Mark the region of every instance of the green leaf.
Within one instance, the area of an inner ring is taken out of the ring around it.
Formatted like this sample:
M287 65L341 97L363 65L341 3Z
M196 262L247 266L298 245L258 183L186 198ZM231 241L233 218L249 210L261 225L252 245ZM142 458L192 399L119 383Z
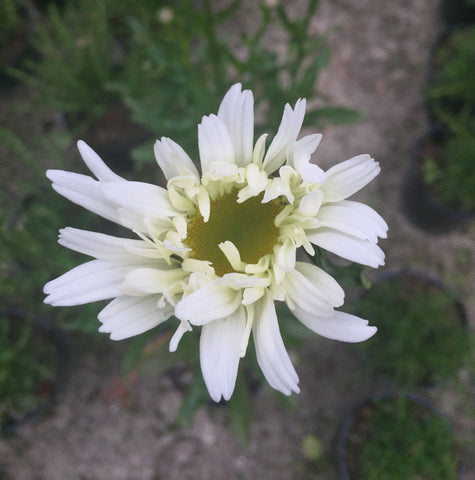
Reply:
M152 337L156 335L157 331L154 329L146 332L140 335L133 337L129 342L127 350L123 360L122 367L122 373L126 378L136 366L139 362L142 356L145 347Z
M249 388L245 379L244 375L238 375L234 392L228 404L228 410L231 427L238 440L245 444L247 443L249 439L250 425L252 417L252 404L251 402Z
M330 260L322 249L316 249L316 254L312 259L315 264L323 269L337 280L341 285L349 287L360 287L367 288L371 285L368 279L364 275L365 266L355 263L345 266L337 265Z
M368 290L372 287L372 283L370 279L367 277L364 269L361 269L360 275L360 279L362 287L367 290Z
M307 121L326 120L336 125L344 125L354 123L362 119L363 118L360 113L353 109L342 107L321 107L323 108L318 108L311 111L306 114Z
M18 156L21 160L25 162L27 167L34 168L38 166L35 164L33 155L29 149L25 145L21 139L11 130L5 127L0 126L0 143L7 147L11 152Z
M153 153L153 145L154 141L147 140L143 143L139 145L132 150L131 155L135 167L139 170L143 168L144 166L148 165L153 164L154 160Z
M192 420L197 410L208 401L209 397L207 390L202 377L198 367L194 373L191 384L180 406L177 416L177 422L181 425L188 425Z

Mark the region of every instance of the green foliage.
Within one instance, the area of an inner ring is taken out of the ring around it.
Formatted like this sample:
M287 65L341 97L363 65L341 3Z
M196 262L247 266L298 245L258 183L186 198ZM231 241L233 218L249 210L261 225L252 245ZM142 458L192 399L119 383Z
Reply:
M463 364L470 350L470 334L461 324L459 313L452 298L443 290L414 277L400 276L376 284L358 303L355 309L357 314L377 325L379 330L375 336L358 346L364 352L368 365L374 372L390 376L400 385L408 388L427 383L436 383L448 378Z
M475 156L475 116L467 112L451 119L450 132L446 135L437 152L439 156L429 156L423 160L423 178L426 183L436 195L439 200L443 203L467 212L475 212L475 175L473 175L473 160Z
M97 310L97 306L86 306L79 308L52 309L43 304L43 286L46 282L72 268L78 264L78 256L59 246L52 237L63 224L66 218L74 219L76 226L93 229L96 218L64 201L58 201L57 195L50 187L42 169L35 159L34 155L17 135L9 129L0 127L0 141L7 150L8 155L20 162L32 177L22 180L16 180L18 195L14 197L0 196L0 297L4 305L19 308L31 317L40 313L45 314L53 321L69 320L63 324L66 328L86 332L97 331L96 313L90 313ZM49 152L40 141L39 146ZM52 151L51 159L53 163L54 156Z
M426 407L418 404L408 398L402 397L382 399L365 408L365 419L355 419L365 423L364 438L359 439L362 449L359 458L361 469L360 476L350 478L359 478L367 480L410 480L414 479L453 480L457 479L457 460L454 447L455 442L453 433L444 419L438 417Z
M471 212L475 211L475 178L473 174L473 160L475 156L475 91L472 80L475 76L475 27L466 27L454 31L449 37L447 43L443 45L437 53L436 60L438 68L434 83L429 89L428 93L431 106L438 120L446 126L447 132L440 148L438 158L430 157L424 160L423 167L424 178L431 189L443 203L462 210Z
M445 146L446 162L444 174L445 178L437 184L443 199L447 204L460 205L461 210L475 212L475 177L473 174L473 161L475 157L475 115L470 120L470 124L463 123L459 126L453 128L452 133Z
M355 263L343 266L332 261L324 250L318 247L315 247L315 254L312 258L313 263L324 270L337 280L342 286L351 287L362 287L368 290L371 286L371 281L365 276L365 266Z
M37 107L67 114L68 121L79 130L89 125L115 102L126 104L136 121L158 136L170 136L176 140L197 160L196 127L203 115L215 111L223 95L232 83L239 81L254 91L259 122L258 133L275 130L281 120L283 101L293 103L300 97L327 100L315 91L319 73L329 63L330 51L324 35L310 34L310 24L318 5L318 0L309 0L303 16L294 18L282 3L274 8L261 1L257 6L255 28L248 27L247 14L239 0L226 2L226 7L219 2L183 0L177 2L146 0L101 1L89 0L78 2L67 0L60 9L53 4L35 34L33 44L38 55L13 72L30 87ZM0 251L0 295L32 314L42 309L56 320L68 319L61 326L85 332L97 331L97 306L68 309L51 309L42 305L44 283L86 260L55 244L51 236L66 219L76 227L95 230L90 214L78 216L80 209L60 200L47 184L31 150L12 132L0 128L0 140L32 173L33 181L19 185L18 197L1 205ZM230 422L240 438L247 438L250 416L249 384L262 377L255 359L250 354L242 368L248 373L236 384L235 399L229 405ZM210 399L200 374L196 373L179 413L180 421L190 420L198 407ZM123 366L129 372L139 361L159 363L165 370L168 363L155 362L162 352L158 348L154 355L143 354L149 346L151 336L143 335L132 341ZM357 120L359 115L350 109L328 106L309 111L311 122L330 121L341 124ZM199 364L196 335L187 334L180 343L180 358L193 367ZM286 317L283 334L297 341L304 337L300 323ZM279 28L287 38L287 48L282 52L275 49L270 36ZM153 161L153 148L148 144L137 149L136 156L144 163ZM46 140L41 145L42 152L64 149L65 145L53 146ZM65 161L58 161L55 167L64 168ZM64 136L62 143L68 143L72 137ZM11 211L10 205L20 206Z
M354 123L362 119L362 115L358 112L352 109L341 107L324 107L311 110L306 116L307 122L311 123L315 122L319 123L319 122L324 120L329 122L335 125L345 125L349 124Z
M191 381L186 386L183 399L178 410L176 421L183 426L191 422L197 410L208 402L210 398L200 371L199 356L199 335L197 330L184 335L179 344L177 356L171 355L169 351L169 342L172 336L174 328L179 322L175 317L171 317L164 325L128 340L129 344L123 362L123 376L128 377L132 370L145 374L157 375L157 372L166 373L175 378L178 374L174 367L179 357L183 368L191 377Z
M10 153L20 158L30 168L35 169L35 166L32 153L25 145L19 137L11 130L5 127L0 126L0 143L8 149Z
M204 0L202 7L193 6L189 0L175 4L171 10L173 15L169 22L160 21L160 16L136 14L129 19L132 46L128 54L124 75L109 85L110 89L118 92L133 113L134 120L161 135L177 138L193 158L197 158L196 143L196 126L204 112L213 112L230 84L240 80L254 91L257 110L262 105L265 119L259 130L268 131L279 123L282 113L282 100L294 102L299 97L319 97L315 89L319 73L329 62L329 48L323 36L314 36L309 33L309 22L316 10L318 2L310 0L306 15L292 20L283 6L272 9L263 4L259 5L260 22L253 32L237 32L238 44L233 43L222 32L229 30L234 15L242 14L237 1L219 9ZM360 116L350 109L330 107L315 110L309 113L312 122L324 120L345 123L357 120ZM283 57L266 45L265 36L275 28L281 28L288 36L288 47ZM139 150L135 157L141 160L147 158Z
M237 439L244 445L249 439L252 416L251 386L247 380L242 368L238 374L234 391L232 396L225 406L227 413L230 426ZM188 425L192 420L197 410L204 405L213 402L211 401L198 364L196 361L191 382L186 391L179 409L177 416L178 423L182 425Z
M68 218L68 205L64 202L57 202L56 196L53 191L42 191L36 196L28 196L18 210L8 219L0 211L0 273L0 296L4 299L8 299L8 305L18 307L32 315L41 312L48 312L48 316L53 317L58 320L62 318L69 318L70 322L65 322L65 327L85 332L96 331L97 327L96 314L90 315L92 308L73 309L51 312L51 309L43 305L44 294L42 292L43 285L57 275L61 274L77 265L78 259L65 249L60 248L50 234L58 230L60 218Z
M16 318L10 318L5 315L0 315L0 433L7 422L21 419L24 415L32 409L41 401L39 397L39 387L42 381L49 379L53 375L50 366L46 363L39 361L38 354L32 347L33 335L31 322Z
M465 108L469 108L473 111L475 107L475 91L472 80L475 76L475 27L458 28L450 34L446 43L442 44L435 57L436 69L435 82L428 88L428 93L431 104L438 118L444 122L449 122L454 115Z
M429 185L433 184L439 181L443 178L443 172L437 165L437 163L433 156L428 156L424 159L423 168L423 178L425 183Z
M177 420L179 424L184 425L190 424L197 410L202 406L209 401L209 396L204 381L200 373L197 368L194 374L193 373L192 381L180 406L177 416Z
M208 402L210 402L210 398L200 370L199 357L199 351L197 339L195 335L185 334L180 343L178 350L186 359L192 373L192 377L184 396L177 414L177 422L182 425L187 425L191 422L197 410Z
M13 75L20 79L32 88L35 93L35 104L40 108L48 110L54 109L69 115L73 122L87 122L104 111L114 97L105 87L108 81L114 78L116 71L115 51L116 47L111 22L111 13L114 1L106 0L98 2L94 0L85 0L79 3L70 1L60 10L52 3L48 13L48 21L36 28L32 43L37 52L38 59L28 59L22 70L12 70Z
M261 131L273 130L280 121L283 100L293 102L299 97L318 98L320 94L315 90L319 73L329 62L330 52L324 36L309 34L309 24L318 6L317 0L308 0L307 11L300 17L292 18L284 6L269 7L263 2L255 7L260 18L252 32L247 28L236 29L234 18L245 14L240 2L236 0L224 7L207 0L199 4L188 0L171 3L146 0L120 2L87 0L79 3L71 0L60 10L53 5L48 12L47 21L37 29L33 42L39 58L27 61L22 69L12 72L34 89L37 106L66 113L73 126L85 127L114 102L124 102L132 113L133 120L158 135L174 137L197 159L196 126L204 113L214 111L223 95L232 83L240 81L254 91L258 109L264 112ZM332 107L317 108L308 114L315 125L324 120L341 124L357 120L360 116L351 109ZM281 29L287 36L287 48L278 54L267 37L276 29ZM146 158L140 150L135 157L141 160Z
M235 389L231 398L228 403L228 413L231 427L237 438L244 444L249 440L250 430L250 426L252 419L252 406L250 389L241 368L241 372L238 372L238 376L236 382Z
M17 0L2 0L0 3L0 48L8 42L21 26L24 22L19 5Z

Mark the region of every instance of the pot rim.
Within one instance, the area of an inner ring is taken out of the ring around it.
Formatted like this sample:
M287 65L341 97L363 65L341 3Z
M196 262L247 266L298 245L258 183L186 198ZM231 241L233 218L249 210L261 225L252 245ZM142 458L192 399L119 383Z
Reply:
M427 187L422 180L419 167L416 158L417 154L425 143L430 139L440 137L444 135L446 131L446 127L440 125L429 128L413 142L413 146L408 157L405 168L403 173L400 194L400 199L401 205L406 217L414 224L428 233L437 234L447 233L454 230L462 228L469 222L475 219L475 212L469 212L456 209L441 202L429 193ZM413 212L412 203L417 202L419 208L427 215L434 217L432 220L418 218L422 215ZM429 224L425 225L428 220Z
M468 328L468 318L463 304L459 297L452 288L447 285L441 278L432 273L421 270L408 268L409 267L400 267L402 268L390 269L381 272L372 280L372 284L376 285L400 277L410 277L421 280L440 289L442 291L448 296L453 303L458 315L461 324L464 328ZM371 294L371 288L363 293L364 296Z
M382 400L403 397L411 401L428 409L435 416L444 420L447 422L448 428L453 429L449 416L443 413L429 401L420 395L403 390L392 391L385 391L368 396L358 402L344 417L337 434L337 465L340 480L352 480L349 475L346 457L348 434L355 421L356 413L361 410L364 406L372 404ZM458 473L460 479L460 475L463 470L463 465L459 463Z

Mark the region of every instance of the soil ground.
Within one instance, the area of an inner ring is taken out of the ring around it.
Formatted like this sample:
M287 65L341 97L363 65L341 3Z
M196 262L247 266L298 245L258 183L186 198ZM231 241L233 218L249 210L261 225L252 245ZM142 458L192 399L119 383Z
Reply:
M300 378L302 392L289 409L268 388L261 388L255 396L253 418L249 443L243 446L231 433L224 407L209 405L199 410L190 426L182 427L175 424L174 417L183 394L167 375L144 373L133 379L128 389L120 382L121 361L126 345L112 342L99 334L93 345L76 338L70 378L57 404L46 418L24 427L14 436L0 441L1 478L16 480L83 480L106 479L120 480L281 479L312 479L330 480L338 478L334 456L336 435L343 416L362 398L392 387L387 381L366 376L352 346L312 336L300 347L292 352ZM431 237L408 223L400 210L400 188L403 171L414 142L427 126L423 95L429 50L440 31L437 2L433 0L398 0L390 2L375 0L322 0L318 13L311 22L316 32L328 32L332 51L331 64L320 77L319 89L327 95L332 103L354 108L364 115L364 121L345 127L328 126L323 131L323 139L314 160L325 168L360 153L369 153L382 164L382 173L358 198L375 207L390 224L390 238L381 243L387 257L386 269L409 267L438 275L458 293L465 305L472 330L475 322L475 298L471 294L475 279L474 229ZM418 391L451 418L461 445L460 454L466 468L464 479L474 479L475 461L469 450L473 447L475 420L470 414L474 390L469 371L462 369L454 379L439 387ZM305 455L302 442L309 435L316 436L324 450L319 458L313 459Z

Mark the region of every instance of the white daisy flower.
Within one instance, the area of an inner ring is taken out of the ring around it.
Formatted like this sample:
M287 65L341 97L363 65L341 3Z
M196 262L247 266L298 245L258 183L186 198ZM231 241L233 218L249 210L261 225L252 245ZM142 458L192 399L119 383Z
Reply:
M299 380L281 337L274 302L284 300L299 321L316 333L331 339L360 343L377 332L366 320L334 309L343 305L344 291L331 276L315 265L295 260L297 249L303 247L310 255L314 254L313 244L351 261L377 268L384 263L384 254L377 244L378 237L386 237L387 224L371 207L346 199L369 183L380 171L379 164L368 155L360 155L334 166L325 172L309 160L321 140L321 134L308 135L297 140L305 114L305 100L299 99L294 108L287 104L277 133L266 150L266 134L253 143L253 94L237 83L227 92L216 115L204 116L198 128L201 174L184 150L169 138L163 138L155 143L155 156L168 181L167 190L152 184L128 181L112 172L89 146L79 140L78 148L86 164L96 178L59 170L48 170L47 175L58 193L89 210L134 231L137 239L126 239L68 227L60 231L59 244L94 258L45 285L46 303L56 306L76 305L107 299L114 299L99 313L100 331L110 333L111 339L118 340L137 335L155 327L173 316L179 321L169 349L175 351L183 334L195 327L201 327L200 358L203 376L211 397L216 401L230 398L234 389L240 358L244 356L252 332L259 365L269 385L287 395L299 391Z

